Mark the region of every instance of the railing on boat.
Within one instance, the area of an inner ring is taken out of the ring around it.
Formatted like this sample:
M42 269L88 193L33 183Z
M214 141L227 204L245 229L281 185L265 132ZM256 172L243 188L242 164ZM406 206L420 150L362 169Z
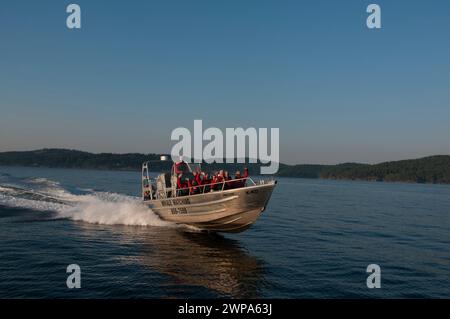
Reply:
M254 180L249 177L245 177L247 178L234 179L226 181L218 182L214 182L202 185L197 185L189 187L183 188L177 188L176 193L176 197L181 196L187 196L185 195L180 195L180 193L184 194L184 193L188 192L188 195L191 195L191 191L195 189L201 189L201 192L193 193L194 194L204 194L208 186L209 186L208 191L206 192L210 192L223 191L227 185L231 187L228 189L236 189L246 187L246 183L249 179L254 186L258 185L254 182ZM240 181L244 181L243 182L242 186L232 187L233 183L238 182ZM217 185L221 185L219 189L214 189ZM173 190L167 189L166 188L166 193L171 191Z
M219 182L212 182L207 184L201 185L197 185L189 187L181 188L177 188L176 191L175 196L167 196L168 194L173 192L173 188L165 188L162 190L156 190L155 194L151 194L150 200L158 198L160 199L165 198L181 197L191 195L204 194L210 192L220 192L229 189L237 189L247 187L247 181L251 182L252 186L258 185L250 176L245 178L235 179ZM232 185L236 182L243 182L241 186L233 187ZM165 193L164 197L158 196L161 192ZM226 188L228 184L231 188ZM151 183L151 178L149 178L149 182ZM216 186L221 185L219 189ZM197 189L201 191L193 191Z

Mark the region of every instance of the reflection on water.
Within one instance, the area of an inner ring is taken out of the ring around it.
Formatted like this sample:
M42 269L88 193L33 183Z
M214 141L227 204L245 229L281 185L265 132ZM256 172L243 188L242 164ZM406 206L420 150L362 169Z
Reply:
M143 266L147 271L165 275L164 284L152 282L141 282L140 284L153 286L166 287L167 297L179 298L179 288L191 286L204 288L219 296L235 298L255 298L262 297L262 290L266 284L264 262L248 253L238 241L224 237L218 234L188 231L187 229L178 227L155 227L115 226L96 225L79 222L77 226L85 239L92 243L98 241L100 236L104 243L115 242L115 246L120 248L115 260L124 266L135 265ZM185 292L189 297L189 288ZM176 287L172 294L171 287ZM143 276L138 280L145 280ZM114 266L118 269L122 268Z
M176 229L165 229L161 228L146 236L142 248L142 255L138 257L140 262L156 271L170 276L177 282L173 284L193 285L200 286L213 290L222 295L238 298L259 298L258 289L263 283L263 267L262 262L250 255L235 241L216 234L211 234L187 232Z

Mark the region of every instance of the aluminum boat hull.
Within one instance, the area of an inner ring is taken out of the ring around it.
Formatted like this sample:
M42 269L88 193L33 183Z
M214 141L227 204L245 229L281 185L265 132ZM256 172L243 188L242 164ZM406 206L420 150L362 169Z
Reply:
M240 232L251 226L265 209L271 196L273 190L276 184L276 180L263 184L221 191L172 198L151 200L144 201L154 212L164 220L180 224L187 224L203 230L218 232Z

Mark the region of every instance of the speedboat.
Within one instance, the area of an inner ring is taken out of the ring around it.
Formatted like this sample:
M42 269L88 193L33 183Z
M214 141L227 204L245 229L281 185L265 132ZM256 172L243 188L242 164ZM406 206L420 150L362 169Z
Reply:
M142 164L142 197L144 204L148 205L161 219L179 224L184 224L193 226L199 229L214 232L240 232L249 228L266 208L274 188L277 184L277 180L261 180L256 182L250 177L235 179L231 181L235 186L238 181L238 187L232 187L230 181L226 181L200 185L195 187L183 188L178 187L177 179L180 175L180 169L183 176L193 177L193 170L191 166L198 165L195 172L201 172L200 164L174 163L170 173L163 173L152 179L149 174L150 166L150 161Z

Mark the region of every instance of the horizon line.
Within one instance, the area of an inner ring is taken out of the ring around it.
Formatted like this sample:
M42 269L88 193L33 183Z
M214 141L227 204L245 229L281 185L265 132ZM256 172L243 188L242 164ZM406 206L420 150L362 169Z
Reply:
M0 154L9 153L19 153L32 152L43 151L48 150L73 151L97 155L105 154L118 155L136 154L143 155L148 155L171 156L171 153L156 153L148 152L150 153L132 152L119 153L113 152L97 152L87 151L71 148L45 147L43 148L34 149L28 150L24 150L4 151L0 150ZM413 158L408 158L397 160L390 160L374 163L373 164L361 162L342 162L334 164L320 164L314 163L292 164L288 164L281 162L277 163L281 165L292 166L306 165L323 166L332 166L348 164L374 165L386 163L403 161L414 160L418 160L433 157L446 156L450 156L450 154L435 154ZM218 164L257 164L259 163L246 163L248 162L240 163L226 163L227 158L223 158L224 162ZM233 161L236 160L241 158L234 158ZM245 158L246 160L250 160L250 158ZM191 161L190 163L196 163Z

